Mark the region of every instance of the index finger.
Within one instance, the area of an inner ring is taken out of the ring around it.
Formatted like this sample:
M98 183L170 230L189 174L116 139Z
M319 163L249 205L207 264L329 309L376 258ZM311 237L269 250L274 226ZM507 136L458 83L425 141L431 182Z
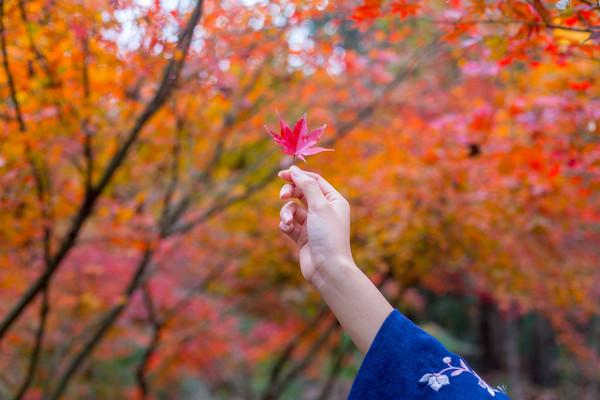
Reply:
M307 171L303 171L308 175L317 180L320 188L324 195L329 198L335 197L344 198L328 181L318 174L313 172ZM278 173L278 177L290 182L294 183L291 177L291 173L288 168L287 170L283 170Z

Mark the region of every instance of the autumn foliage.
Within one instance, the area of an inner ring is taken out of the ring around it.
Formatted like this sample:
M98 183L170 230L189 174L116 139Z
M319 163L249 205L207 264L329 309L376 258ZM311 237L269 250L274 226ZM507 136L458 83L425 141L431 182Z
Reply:
M308 112L312 123L329 124L320 144L336 151L309 158L307 167L324 175L351 201L353 217L353 246L357 263L373 278L393 304L474 363L495 383L504 383L514 398L534 398L541 393L597 396L600 362L600 6L596 1L368 0L363 1L291 0L161 1L123 0L0 0L0 224L0 399L117 398L218 398L344 398L361 359L310 286L302 281L292 247L278 234L278 171L317 148L290 148L284 156L263 128L277 126L276 109L288 121Z

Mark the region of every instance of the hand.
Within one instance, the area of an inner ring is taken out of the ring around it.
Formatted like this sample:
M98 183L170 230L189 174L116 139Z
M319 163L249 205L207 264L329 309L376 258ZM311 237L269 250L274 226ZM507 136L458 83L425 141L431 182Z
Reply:
M282 207L280 215L280 229L294 241L298 247L302 274L320 293L361 352L366 353L383 322L391 312L393 308L370 280L355 264L351 254L349 234L350 230L350 208L348 203L330 184L317 174L303 171L294 166L288 170L280 171L279 176L288 182L281 188L280 197L285 200L294 198L300 200L302 204L290 201Z
M299 253L301 271L305 279L314 283L315 274L328 268L335 268L339 265L350 264L354 263L351 252L350 243L350 206L346 199L329 183L318 174L304 171L297 167L293 166L288 170L280 171L278 175L289 183L284 184L280 192L280 198L284 200L294 198L299 199L302 204L290 200L281 208L279 229L288 236L296 243Z

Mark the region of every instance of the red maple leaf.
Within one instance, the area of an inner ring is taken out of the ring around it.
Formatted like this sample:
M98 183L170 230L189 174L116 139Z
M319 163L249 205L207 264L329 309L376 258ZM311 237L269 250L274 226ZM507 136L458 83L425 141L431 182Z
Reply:
M280 134L277 134L266 126L265 127L271 136L281 147L284 153L300 159L306 162L304 156L313 155L325 151L333 151L333 149L319 147L315 147L315 145L323 134L326 124L310 132L308 130L306 113L296 124L293 130L286 123L278 114L280 125Z

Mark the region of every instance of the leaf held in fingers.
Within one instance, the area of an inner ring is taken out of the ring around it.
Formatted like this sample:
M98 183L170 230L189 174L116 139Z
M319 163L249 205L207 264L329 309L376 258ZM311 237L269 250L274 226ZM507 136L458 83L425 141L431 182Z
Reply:
M278 145L279 144L285 154L291 155L305 161L305 156L313 155L326 151L334 151L331 149L315 146L322 135L326 126L326 124L314 130L309 132L307 124L307 117L305 113L302 118L296 122L293 130L289 127L285 121L278 115L280 123L280 134L273 132L269 127L265 126L268 132Z

